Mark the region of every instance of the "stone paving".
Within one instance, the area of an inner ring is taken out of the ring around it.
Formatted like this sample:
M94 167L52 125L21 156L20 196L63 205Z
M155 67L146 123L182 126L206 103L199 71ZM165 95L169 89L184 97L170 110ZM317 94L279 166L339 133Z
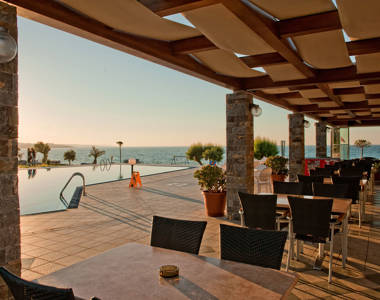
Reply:
M199 188L192 176L194 169L175 172L143 177L143 187L139 189L128 189L128 181L123 181L89 186L87 190L88 195L82 198L79 208L60 212L21 217L21 231L22 277L32 280L131 241L149 245L152 215L156 215L193 220L207 220L208 223L200 250L200 255L219 257L219 223L232 224L224 218L205 218L202 198ZM355 217L349 226L348 266L344 270L341 265L341 250L338 237L334 258L333 283L327 284L328 256L326 256L322 271L316 271L312 269L313 258L317 251L316 245L305 245L300 261L292 260L291 271L298 273L300 278L289 299L380 299L380 188L377 194L367 205L367 222L359 229ZM286 250L282 261L284 268L287 254ZM355 206L353 206L353 217L357 215Z

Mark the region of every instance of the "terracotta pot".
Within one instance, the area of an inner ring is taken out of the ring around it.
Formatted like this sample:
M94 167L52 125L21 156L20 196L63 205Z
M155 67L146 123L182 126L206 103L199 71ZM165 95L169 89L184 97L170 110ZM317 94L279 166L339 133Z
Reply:
M202 193L203 195L205 206L206 215L208 216L215 217L219 217L224 216L224 213L226 205L226 192L219 192L215 193L213 192L203 191Z
M284 182L286 177L286 175L282 174L271 174L272 183L274 181L279 181Z

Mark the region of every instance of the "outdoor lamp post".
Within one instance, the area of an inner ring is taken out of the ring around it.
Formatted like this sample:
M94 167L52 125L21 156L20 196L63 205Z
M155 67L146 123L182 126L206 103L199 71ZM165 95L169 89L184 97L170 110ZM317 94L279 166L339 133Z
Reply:
M122 163L121 150L121 146L124 144L122 143L124 142L120 141L115 142L119 145L119 151L120 165Z
M7 32L6 28L2 27L0 27L0 63L7 63L13 60L17 54L17 50L18 50L17 44L14 38Z

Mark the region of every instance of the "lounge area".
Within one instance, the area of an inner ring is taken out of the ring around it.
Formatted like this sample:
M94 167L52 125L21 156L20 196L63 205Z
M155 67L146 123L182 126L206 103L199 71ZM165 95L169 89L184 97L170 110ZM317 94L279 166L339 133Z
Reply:
M151 236L152 216L157 215L172 218L199 221L208 221L200 247L199 255L214 258L220 258L220 224L240 226L240 221L230 221L225 218L215 218L205 217L203 202L195 181L192 177L193 170L185 170L166 174L156 175L144 178L144 186L138 191L127 189L127 182L115 182L88 187L88 195L82 198L80 207L76 210L31 216L21 217L22 233L21 245L23 270L22 277L29 280L37 279L117 247L130 243L150 245ZM318 250L317 244L305 243L299 260L291 260L289 272L297 274L299 280L287 299L308 299L333 297L351 299L377 299L380 294L380 258L378 254L380 247L380 219L379 198L380 192L377 187L377 193L366 202L366 220L360 229L357 220L358 213L356 205L352 210L353 217L348 226L348 255L346 269L342 268L341 238L337 238L334 245L333 280L329 285L327 280L329 255L325 255L321 270L312 270ZM281 270L286 271L288 242L287 241L282 260Z

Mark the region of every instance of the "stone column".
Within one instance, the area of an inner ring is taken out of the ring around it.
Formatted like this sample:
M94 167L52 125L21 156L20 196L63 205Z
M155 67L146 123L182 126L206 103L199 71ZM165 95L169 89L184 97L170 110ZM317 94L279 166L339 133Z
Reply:
M16 58L9 63L0 64L0 266L4 266L16 274L20 275L21 270L20 247L20 221L19 210L18 187L18 162L17 158L18 150L18 110L17 55ZM17 41L17 19L16 8L0 2L0 22ZM9 299L10 295L6 287L4 282L0 279L0 299Z
M326 140L327 134L327 129L326 122L322 121L315 123L316 129L316 157L319 158L323 158L327 157L327 138Z
M253 193L254 189L253 158L253 117L250 111L250 106L252 103L252 96L242 91L236 91L232 94L227 94L226 99L226 107L227 129L226 127L227 147L227 214L229 219L239 219L239 215L240 203L237 192L240 191Z
M296 113L292 114L289 114L288 119L289 117L289 181L293 181L297 180L297 174L304 174L304 160L305 156L304 137L304 115L300 113Z

